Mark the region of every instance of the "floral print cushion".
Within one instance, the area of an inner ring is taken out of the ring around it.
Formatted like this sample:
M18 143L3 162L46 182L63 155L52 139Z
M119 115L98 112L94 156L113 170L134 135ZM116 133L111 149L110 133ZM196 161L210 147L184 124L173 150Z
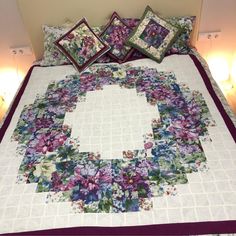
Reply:
M136 48L140 51L154 60L158 62L161 62L166 52L171 46L174 42L180 32L180 28L178 28L169 23L165 20L156 15L148 5L138 26L135 29L129 37L127 41L127 44Z
M190 44L191 33L193 29L193 27L196 17L194 16L180 16L178 17L168 17L164 19L168 21L168 22L177 27L181 28L181 32L174 43L171 47L167 52L166 54L168 55L173 54L185 54L189 53L191 49ZM140 20L141 19L135 18L124 18L123 20L127 25L133 29L139 24ZM141 53L136 50L135 50L131 57L138 58L146 57Z
M42 30L43 28L44 38L44 51L43 58L40 64L42 66L56 66L60 65L71 64L71 62L67 59L65 55L61 53L55 45L54 42L55 41L62 36L68 31L70 30L69 26L71 25L70 23L70 25L60 26L55 26L43 25ZM98 27L92 27L92 29L98 36L101 32L101 27L97 26Z
M92 30L89 26L85 18L84 18L76 24L73 28L60 38L55 41L55 44L60 50L72 63L79 72L80 72L87 68L91 64L108 51L111 48L101 40Z
M110 20L108 24L100 35L100 37L104 40L111 46L111 50L108 53L109 56L117 61L117 62L122 63L126 61L132 53L132 47L125 45L125 42L132 30L132 28L128 27L122 20L116 12L115 11L112 15Z

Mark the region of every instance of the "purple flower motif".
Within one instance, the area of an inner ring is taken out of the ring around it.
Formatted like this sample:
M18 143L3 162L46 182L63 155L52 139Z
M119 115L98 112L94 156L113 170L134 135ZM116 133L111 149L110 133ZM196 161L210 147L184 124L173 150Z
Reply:
M140 20L141 19L135 18L123 18L123 20L122 18L123 22L131 28L133 29L139 24Z
M49 117L50 118L43 117L41 118L37 118L35 121L35 126L36 130L42 129L43 128L47 128L51 127L54 123L53 119Z
M187 154L198 153L202 152L202 148L199 145L195 144L179 143L178 146L180 153L182 153L186 155Z
M52 55L54 59L58 59L60 54L59 53L58 51L53 51Z
M52 116L60 116L64 115L66 111L65 112L65 108L61 106L50 105L47 107L47 111L49 114L50 112Z
M84 39L83 43L85 47L90 48L92 48L95 42L94 38L89 36L85 36Z
M66 38L66 39L70 41L75 38L74 34L72 33L71 33L67 35Z
M201 128L199 127L195 127L192 129L190 125L191 118L189 119L190 118L181 117L180 119L176 119L172 121L170 126L168 127L168 131L174 135L177 139L188 140L195 140L199 138L199 131L201 131Z
M162 43L165 38L169 33L169 30L160 25L156 22L154 20L150 20L148 24L140 36L140 38L144 40L149 46L154 46L152 47L158 48Z
M35 153L39 153L46 154L46 152L52 152L58 148L58 147L62 146L67 139L67 136L65 135L66 134L59 131L53 130L45 133L39 133L37 134L29 141L28 146L26 153L27 154Z

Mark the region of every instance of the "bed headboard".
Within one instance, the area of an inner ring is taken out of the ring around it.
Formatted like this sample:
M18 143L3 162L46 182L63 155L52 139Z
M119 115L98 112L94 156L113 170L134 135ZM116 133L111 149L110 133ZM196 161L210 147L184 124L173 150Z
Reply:
M114 10L122 17L141 17L146 6L149 5L155 11L165 16L182 16L193 15L197 16L195 27L192 38L192 44L195 45L197 37L199 26L202 3L202 0L17 0L18 6L24 23L29 35L34 53L37 60L41 59L43 54L43 37L42 26L43 24L54 25L60 25L64 23L66 19L76 22L83 17L86 17L91 26L98 26L106 23Z

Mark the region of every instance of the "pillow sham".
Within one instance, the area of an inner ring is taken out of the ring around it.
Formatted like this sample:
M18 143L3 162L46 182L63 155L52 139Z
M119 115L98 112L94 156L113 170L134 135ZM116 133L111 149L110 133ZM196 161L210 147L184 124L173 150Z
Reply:
M131 34L126 42L128 45L132 46L151 58L156 61L160 63L164 57L166 52L171 46L180 33L180 29L173 25L169 23L165 20L156 15L149 6L147 6L139 24Z
M195 16L181 16L179 17L174 17L166 18L167 21L173 25L177 27L181 28L181 32L176 40L167 53L168 55L171 54L175 53L180 54L185 54L189 53L191 49L190 42L191 34L196 18Z
M64 24L61 26L55 26L43 25L42 28L44 35L44 52L42 61L40 63L41 66L56 66L60 65L71 64L71 63L66 57L63 53L61 53L59 49L55 46L54 41L55 41L66 33L74 24L71 22ZM100 26L96 26L98 27L91 27L94 32L98 35L100 34L102 30Z
M109 22L100 35L100 37L104 40L110 45L111 49L108 53L109 56L117 61L117 62L122 63L126 61L132 53L132 47L129 46L125 44L125 42L132 30L132 29L125 24L116 12L114 12L111 17L110 21Z
M69 30L69 28L61 26L53 26L43 25L42 30L43 28L44 36L44 52L42 61L40 63L41 66L54 66L66 64L70 64L70 62L57 48L54 44L54 42Z
M58 48L72 63L76 69L80 72L87 68L91 64L108 51L111 48L101 40L93 31L88 24L85 18L83 18L71 29L65 34L54 42Z

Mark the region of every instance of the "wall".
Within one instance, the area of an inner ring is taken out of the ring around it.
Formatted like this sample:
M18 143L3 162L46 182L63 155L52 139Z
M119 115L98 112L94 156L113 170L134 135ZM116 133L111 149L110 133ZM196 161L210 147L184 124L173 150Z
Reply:
M204 0L201 19L200 30L202 32L221 30L221 34L219 39L213 40L201 40L197 42L197 48L209 63L219 61L222 65L222 63L226 62L228 67L229 73L231 73L233 65L231 64L235 63L234 67L236 67L236 0ZM236 84L236 78L234 78L235 82ZM215 65L216 67L219 65ZM218 73L218 71L215 72Z
M24 26L21 20L21 17L18 11L17 5L15 0L0 0L0 36L0 68L7 66L14 66L14 62L13 58L9 53L9 47L14 46L20 46L29 44L29 39L24 27ZM18 58L24 60L24 62L21 61L23 60L19 60L19 64L21 68L25 71L32 62L34 59L33 55L29 56L24 56L24 58Z
M0 0L0 97L2 94L9 105L13 96L20 83L28 69L34 60L34 55L22 56L14 56L9 53L9 48L13 46L21 46L29 44L29 39L27 34L24 28L15 0ZM19 69L18 74L16 70L17 65Z

